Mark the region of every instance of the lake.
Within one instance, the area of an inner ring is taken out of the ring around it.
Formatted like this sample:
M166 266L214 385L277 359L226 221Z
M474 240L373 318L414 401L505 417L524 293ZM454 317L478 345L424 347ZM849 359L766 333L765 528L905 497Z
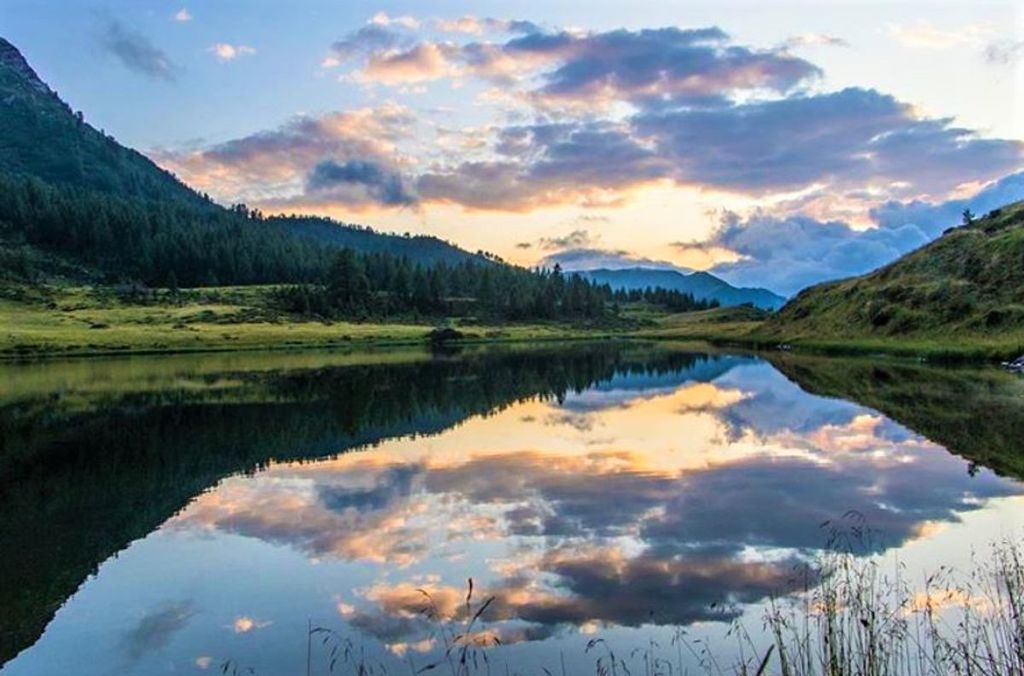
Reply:
M597 660L613 649L633 673L668 673L658 660L699 673L705 648L729 664L742 651L729 627L742 626L759 646L768 601L799 590L800 572L840 540L861 556L900 566L912 586L939 564L964 570L995 541L1024 534L1024 380L993 369L943 369L906 362L711 353L671 344L609 343L538 348L476 348L442 354L419 351L188 355L0 365L0 661L4 675L213 673L304 674L353 673L357 661L382 674L453 670L443 647L461 634L474 636L473 673L594 673Z

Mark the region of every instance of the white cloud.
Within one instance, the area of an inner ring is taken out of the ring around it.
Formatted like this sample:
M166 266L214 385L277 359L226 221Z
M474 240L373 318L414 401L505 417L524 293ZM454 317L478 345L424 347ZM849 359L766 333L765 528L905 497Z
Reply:
M191 21L193 17L187 9L188 8L183 8L174 13L173 19L178 22L182 22L182 23Z
M484 27L481 21L476 17L472 15L465 15L461 17L452 19L439 19L435 20L435 26L439 31L451 33L460 33L474 35L478 35L484 33Z
M785 294L792 294L811 284L866 273L936 238L948 227L958 224L964 208L981 214L1024 197L1024 171L990 184L969 198L938 202L888 202L872 210L873 228L858 230L841 221L824 222L804 216L775 217L758 214L744 220L729 214L705 246L711 244L736 252L742 258L712 267L710 271L736 285L760 285Z
M260 621L247 616L240 616L235 619L232 625L232 628L235 634L247 633L253 630L260 629L270 626L273 623L269 621Z
M230 61L242 56L255 54L256 50L250 46L242 45L234 45L226 43L216 43L207 50L214 54L217 59L223 62Z
M370 19L369 23L381 26L390 26L394 25L413 30L419 28L420 24L419 20L414 17L406 15L393 17L382 11L377 13Z
M785 49L789 49L801 47L831 46L836 47L850 47L849 42L842 38L834 35L822 33L808 33L794 36L784 41L781 46Z
M889 24L887 28L889 35L893 37L901 44L909 48L922 49L942 50L965 45L979 45L994 32L992 26L988 24L969 24L953 29L946 29L940 28L928 21L919 21L913 24Z

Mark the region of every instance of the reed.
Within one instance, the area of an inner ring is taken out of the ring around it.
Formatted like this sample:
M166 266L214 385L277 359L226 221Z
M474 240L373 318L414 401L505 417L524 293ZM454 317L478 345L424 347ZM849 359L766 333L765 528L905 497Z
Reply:
M942 565L915 586L901 562L886 564L882 558L865 554L864 549L873 547L873 533L863 524L832 533L830 546L816 562L796 572L796 591L768 600L762 620L762 634L753 638L743 620L730 622L725 634L736 641L736 651L728 659L716 654L702 638L692 638L684 627L676 627L669 645L663 646L650 637L645 645L623 654L605 637L590 638L575 658L568 656L568 667L577 673L592 670L596 676L681 676L695 672L713 676L949 676L1024 676L1024 543L1008 539L994 543L984 557L973 556L970 571L957 571ZM439 649L430 662L417 667L407 655L409 674L448 673L452 676L492 675L492 670L511 676L522 672L507 659L499 663L501 640L485 627L494 596L474 603L474 583L469 579L463 608L448 616L443 613L427 590L418 590L423 597L422 616L431 622L430 639L439 641ZM317 673L349 673L358 676L387 676L387 666L367 657L368 639L343 635L334 629L310 625L309 638L322 646ZM257 673L231 660L222 664L222 673L234 676ZM540 667L545 676L567 675L566 656L561 653L558 666Z

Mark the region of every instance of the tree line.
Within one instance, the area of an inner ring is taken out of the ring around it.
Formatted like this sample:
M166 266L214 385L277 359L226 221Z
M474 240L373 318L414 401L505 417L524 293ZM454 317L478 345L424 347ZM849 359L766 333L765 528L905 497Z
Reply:
M717 301L697 300L690 294L662 288L630 291L614 290L607 284L598 284L578 275L564 273L557 264L551 269L529 269L468 260L452 265L441 263L430 266L412 263L408 258L381 253L363 254L345 247L336 255L322 283L285 286L275 294L284 310L298 314L325 317L385 317L410 314L432 316L475 316L513 320L540 319L593 319L616 313L621 303L644 301L675 312L684 312L718 307Z
M314 281L322 278L328 268L331 251L324 245L291 235L285 230L262 221L258 214L242 208L225 209L213 204L194 204L177 200L154 200L114 195L69 185L48 184L38 179L0 173L0 227L8 240L21 241L41 249L64 254L103 272L105 282L139 281L150 286L203 286Z
M427 255L427 264L388 250L362 252L290 233L283 218L265 219L261 213L239 204L227 209L213 204L128 197L0 173L0 237L12 244L24 243L45 251L60 253L101 271L106 283L139 282L151 287L195 287L225 285L285 284L274 296L287 312L324 317L386 317L411 314L426 316L482 316L512 320L596 318L616 312L616 305L643 300L675 312L705 309L716 305L673 290L617 291L560 270L529 270L479 255L450 262ZM439 241L426 242L436 249Z

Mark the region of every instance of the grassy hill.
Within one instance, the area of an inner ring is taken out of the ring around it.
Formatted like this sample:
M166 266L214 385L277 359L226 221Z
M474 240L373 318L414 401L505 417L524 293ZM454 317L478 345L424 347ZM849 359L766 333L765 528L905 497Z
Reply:
M1024 201L994 211L968 225L948 229L939 239L867 275L810 287L799 294L756 331L765 338L797 342L866 339L890 343L936 340L960 344L1001 345L1010 352L1024 344Z

